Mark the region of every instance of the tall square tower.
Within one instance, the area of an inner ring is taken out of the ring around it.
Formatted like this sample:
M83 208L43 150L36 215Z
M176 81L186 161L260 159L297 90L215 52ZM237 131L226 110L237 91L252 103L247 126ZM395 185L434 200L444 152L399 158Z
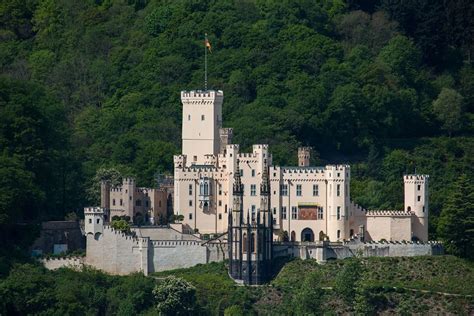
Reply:
M220 148L220 139L219 130L222 124L222 113L223 91L206 90L208 91L195 90L191 91L181 91L181 101L183 106L182 115L182 154L187 156L186 162L187 166L194 164L202 164L204 161L204 156L210 154L218 155Z

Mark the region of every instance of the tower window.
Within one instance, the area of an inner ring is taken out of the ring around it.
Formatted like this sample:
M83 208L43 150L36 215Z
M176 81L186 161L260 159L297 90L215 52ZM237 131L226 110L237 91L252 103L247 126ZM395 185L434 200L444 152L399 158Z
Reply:
M222 218L222 214L219 214L218 217L219 220L223 219Z
M201 121L204 121L205 119L205 115L201 115Z
M115 203L115 199L112 200L112 205L115 206L116 202Z
M97 224L100 224L100 219L97 219Z
M341 207L339 206L337 206L337 220L340 220L341 218Z
M191 119L191 115L188 115L188 121L192 120Z
M192 220L193 218L193 214L191 213L189 213L189 220Z
M273 214L276 215L276 207L274 207L273 210Z
M255 219L256 210L256 206L254 205L252 205L251 208L251 213L252 221L256 220Z
M296 194L297 196L301 196L302 194L302 187L301 185L297 185L296 188Z
M123 200L121 198L120 200L120 206L124 205L123 204Z
M193 205L193 201L191 200L189 200L189 206L192 206Z
M336 193L337 196L340 196L340 184L337 184Z
M421 185L417 185L417 190L420 191L421 189Z
M288 195L288 185L284 184L283 183L280 187L280 195L284 196Z
M297 219L297 207L293 206L292 209L292 219Z
M255 169L252 169L251 172L251 176L254 177L255 177Z
M240 169L240 175L242 178L244 174L243 169Z
M417 201L421 201L421 196L419 194L417 197Z
M256 196L256 186L255 184L251 184L251 196Z
M286 207L282 207L281 210L282 215L282 219L286 220L287 218L287 216Z
M189 195L192 195L193 193L193 185L191 184L189 184Z
M220 206L222 206L222 201L220 199L218 202L219 207Z
M314 186L313 184L313 196L319 196L319 186L315 184Z
M423 213L425 212L425 206L422 207Z
M337 239L339 239L341 234L340 230L337 230Z
M92 224L92 219L89 219L89 224Z

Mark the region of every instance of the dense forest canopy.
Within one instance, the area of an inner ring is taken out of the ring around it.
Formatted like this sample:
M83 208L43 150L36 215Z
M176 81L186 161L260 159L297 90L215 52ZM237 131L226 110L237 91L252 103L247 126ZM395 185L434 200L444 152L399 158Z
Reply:
M89 189L99 169L114 168L127 175L135 176L141 185L153 185L157 173L172 173L172 156L180 152L181 110L179 91L203 88L203 37L206 32L213 47L209 59L209 86L224 91L224 126L234 128L235 142L247 149L254 143L269 143L276 164L295 164L297 146L308 145L314 148L314 164L349 162L352 166L352 195L356 202L371 208L401 208L403 201L402 173L409 172L428 173L431 177L430 189L431 235L447 230L438 226L438 218L449 198L458 192L457 179L464 173L464 183L472 186L474 159L474 68L473 64L474 6L470 0L362 1L323 0L275 1L251 0L246 1L48 0L1 0L0 8L0 186L9 189L0 191L0 225L60 218L72 211L80 214L83 205L98 203ZM440 225L447 225L449 218L445 216Z

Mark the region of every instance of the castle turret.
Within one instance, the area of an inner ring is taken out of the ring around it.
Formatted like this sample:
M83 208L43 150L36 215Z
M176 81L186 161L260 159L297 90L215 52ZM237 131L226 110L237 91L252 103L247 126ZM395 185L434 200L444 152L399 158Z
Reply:
M182 114L182 154L187 156L187 165L196 164L202 164L205 154L210 154L217 155L221 149L220 144L220 136L219 132L222 124L222 114L223 92L211 90L203 91L198 90L194 91L181 91L181 99L183 107Z
M135 214L134 212L135 194L135 180L132 178L123 178L122 189L123 198L123 202L125 213L124 215L129 216L132 220Z
M412 234L414 239L418 239L422 241L428 241L428 215L429 211L428 198L428 183L429 175L423 175L411 174L404 176L404 205L405 211L414 213L414 219L412 225Z
M91 234L95 236L96 236L97 233L103 234L104 217L105 213L103 208L99 207L86 207L85 209L84 207L85 223L85 231L86 235Z
M222 155L225 151L227 145L232 144L233 133L233 129L231 128L221 128L219 129L220 139L220 152Z
M101 207L105 209L110 209L110 181L102 180L100 184L101 192Z
M301 167L309 167L310 165L310 157L312 148L310 147L299 147L298 150L298 166Z
M328 229L327 233L331 241L340 241L349 238L349 214L350 194L349 190L350 184L350 167L347 165L330 165L325 167L325 172L327 183L327 217Z

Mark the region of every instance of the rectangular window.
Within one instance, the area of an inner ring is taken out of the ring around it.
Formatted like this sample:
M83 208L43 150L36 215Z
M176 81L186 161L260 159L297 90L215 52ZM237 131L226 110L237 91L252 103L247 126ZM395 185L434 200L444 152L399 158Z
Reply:
M124 205L123 204L123 200L121 198L120 200L120 206Z
M243 170L243 169L240 169L240 176L243 177L243 173L244 175Z
M191 119L191 115L188 115L188 121L192 120Z
M189 220L192 220L193 218L193 214L191 213L189 213Z
M255 177L255 169L252 169L251 172L251 176L254 177Z
M192 206L193 205L193 201L191 200L189 200L189 206Z
M141 206L141 200L136 200L135 204L137 205L135 206Z
M421 189L421 185L417 185L417 190L420 191Z
M323 207L319 207L317 213L318 211L317 215L317 219L322 220L323 218Z
M286 220L287 218L287 216L286 207L282 207L281 210L282 215L282 219Z
M336 196L340 196L340 184L337 184L337 189Z
M421 196L419 194L417 197L417 201L421 201Z
M97 224L100 224L100 219L97 219Z
M204 121L205 119L205 115L201 115L201 120Z
M273 210L273 215L276 215L276 207L274 207Z
M188 188L189 192L189 195L192 195L193 193L193 185L191 184L190 183Z
M222 201L220 199L218 202L218 206L222 206Z
M251 208L251 213L252 221L255 221L256 210L256 206L254 205L252 205Z
M115 199L112 200L112 205L115 206L116 202L115 203Z
M316 183L314 186L313 184L313 196L319 196L319 187Z
M337 220L340 220L341 218L341 207L339 206L337 206Z
M297 196L301 196L302 194L302 186L298 184L296 187L296 194Z
M340 230L337 230L337 239L340 239L340 234L341 236L340 231Z
M218 217L220 221L222 218L222 214L218 214L220 215Z
M222 195L222 186L223 185L219 184L219 189L218 194L221 195Z
M292 209L292 219L297 219L297 207L293 206Z
M423 214L425 211L425 206L423 206L422 211L423 209Z
M255 184L251 184L251 196L256 196L256 186Z
M89 219L89 224L92 224L92 219Z
M283 196L287 196L288 194L288 185L284 184L283 183L280 187L280 195Z

